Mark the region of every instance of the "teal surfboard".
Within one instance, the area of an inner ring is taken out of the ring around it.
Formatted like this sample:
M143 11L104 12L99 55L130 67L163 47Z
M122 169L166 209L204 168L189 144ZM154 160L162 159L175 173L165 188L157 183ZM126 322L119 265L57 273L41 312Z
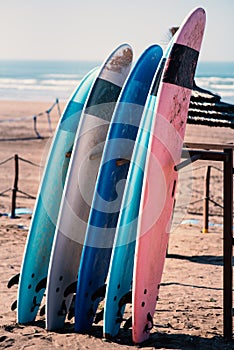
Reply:
M105 289L105 285L118 216L125 182L140 121L149 90L157 67L163 51L156 45L152 45L144 51L134 66L127 79L123 88L113 115L104 150L98 175L86 233L85 242L81 258L77 287L75 313L75 331L80 332L86 331L91 327L100 300L104 297Z
M37 314L45 290L48 267L51 250L63 189L70 158L69 155L72 150L75 136L83 107L94 79L97 73L97 68L86 75L72 95L59 121L49 153L38 193L24 252L19 281L17 304L17 322L23 324L28 323L34 320Z

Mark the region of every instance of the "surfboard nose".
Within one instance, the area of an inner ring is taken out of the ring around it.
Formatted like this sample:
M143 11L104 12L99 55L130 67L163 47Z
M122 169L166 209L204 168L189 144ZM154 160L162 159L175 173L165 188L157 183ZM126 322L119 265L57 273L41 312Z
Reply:
M191 11L189 15L188 16L181 25L181 28L185 23L185 21L188 25L187 30L185 31L179 31L174 35L177 36L177 44L185 45L197 51L200 51L202 39L204 34L205 27L206 21L206 13L204 9L199 7Z
M132 64L133 56L133 51L130 45L127 44L123 44L116 48L115 52L114 52L106 65L99 76L102 79L104 79L122 87L129 72Z

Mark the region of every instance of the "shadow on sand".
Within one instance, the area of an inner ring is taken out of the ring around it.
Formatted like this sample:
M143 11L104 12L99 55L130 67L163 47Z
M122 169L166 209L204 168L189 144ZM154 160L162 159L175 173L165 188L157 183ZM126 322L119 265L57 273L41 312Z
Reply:
M151 334L148 340L136 346L132 341L131 329L126 330L120 329L119 335L111 340L107 340L103 339L103 336L103 330L102 326L97 325L93 325L90 331L84 334L88 334L88 335L98 339L102 339L104 344L103 343L103 348L105 348L105 342L113 343L113 348L116 348L117 345L124 346L132 347L142 349L166 349L189 350L195 349L202 350L229 350L234 349L234 342L227 341L222 337L218 335L215 335L211 338L206 338L199 336L192 336L188 334L171 334L164 332L156 332ZM63 334L75 334L74 329L74 325L70 323L65 323L65 327L61 330L54 333ZM36 321L32 325L45 329L45 321Z
M167 258L183 260L185 260L196 263L205 264L215 265L219 266L223 266L223 256L202 255L200 256L189 256L177 254L169 254L171 253L167 254ZM233 259L233 264L234 262L234 257Z

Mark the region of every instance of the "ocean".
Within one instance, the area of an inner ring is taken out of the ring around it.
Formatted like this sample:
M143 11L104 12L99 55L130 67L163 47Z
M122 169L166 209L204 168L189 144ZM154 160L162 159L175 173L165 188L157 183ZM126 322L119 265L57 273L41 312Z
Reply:
M0 100L20 100L49 101L53 102L57 98L61 101L67 101L75 88L85 74L94 67L100 66L101 62L81 61L46 61L0 60ZM208 90L221 96L222 101L234 104L234 62L199 62L197 67L195 79L198 86Z

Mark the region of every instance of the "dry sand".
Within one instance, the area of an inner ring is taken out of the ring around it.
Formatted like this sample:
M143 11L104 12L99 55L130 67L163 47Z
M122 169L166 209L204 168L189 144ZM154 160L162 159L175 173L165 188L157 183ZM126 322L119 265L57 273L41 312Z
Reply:
M223 340L223 293L222 276L223 272L222 247L223 243L222 226L222 208L210 203L210 221L213 225L207 234L202 234L202 214L203 180L207 163L203 161L194 163L193 170L189 169L181 181L181 188L193 186L193 190L188 192L190 199L190 204L183 209L178 208L183 214L181 218L196 221L183 224L177 224L171 233L169 247L169 255L166 260L157 308L154 319L155 326L149 340L140 347L144 349L233 349L234 345ZM66 323L65 328L60 332L49 332L45 330L44 317L38 317L33 324L25 326L16 324L16 313L10 309L12 303L16 298L17 290L15 286L7 290L7 283L10 277L19 272L24 247L30 222L30 215L19 215L15 220L4 215L0 215L0 348L23 349L55 349L59 348L88 349L136 349L131 340L131 330L126 331L121 330L119 336L111 342L107 342L102 339L102 324L94 325L89 335L74 334L72 320ZM35 137L32 119L13 122L0 123L0 163L15 154L38 165L43 165L51 139L46 115L42 115L38 122L38 131L43 138L39 139ZM234 130L187 125L185 142L205 142L220 143L234 141ZM0 101L0 119L18 118L33 115L46 110L51 106L47 103L31 102ZM20 160L19 190L36 197L41 174L41 168ZM222 163L213 163L211 174L211 198L222 206ZM14 161L13 159L0 166L0 192L12 187L14 176ZM0 213L5 214L11 211L11 190L4 195L0 197ZM19 194L17 201L17 207L33 208L35 200ZM51 114L53 131L58 120L58 114L55 108ZM127 306L126 318L131 315L131 306ZM63 110L64 103L60 106Z

